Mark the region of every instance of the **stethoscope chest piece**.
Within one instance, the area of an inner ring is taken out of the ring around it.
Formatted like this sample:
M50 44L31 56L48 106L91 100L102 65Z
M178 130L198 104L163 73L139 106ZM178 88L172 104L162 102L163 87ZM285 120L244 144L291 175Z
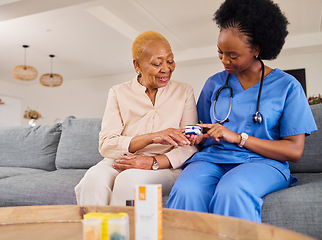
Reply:
M262 114L260 112L256 111L256 112L253 116L253 121L254 123L258 123L261 124L263 120Z

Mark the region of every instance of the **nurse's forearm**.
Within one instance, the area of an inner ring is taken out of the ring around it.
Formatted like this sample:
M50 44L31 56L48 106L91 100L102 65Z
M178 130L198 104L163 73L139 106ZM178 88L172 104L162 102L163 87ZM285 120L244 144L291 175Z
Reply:
M265 140L249 136L248 140L245 142L244 147L256 153L268 158L281 161L286 161L297 162L301 157L303 152L305 139L305 134L296 135L285 137L281 140Z

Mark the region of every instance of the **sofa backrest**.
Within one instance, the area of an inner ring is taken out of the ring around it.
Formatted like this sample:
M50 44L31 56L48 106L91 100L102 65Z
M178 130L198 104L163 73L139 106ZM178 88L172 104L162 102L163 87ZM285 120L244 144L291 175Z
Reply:
M299 162L295 163L290 163L290 168L292 173L311 172L322 172L322 135L320 131L322 128L322 104L318 104L316 105L311 105L311 109L315 119L317 125L318 131L312 132L311 135L306 137L305 141L305 145L303 154Z
M62 132L60 141L58 146L56 158L56 169L87 169L97 163L103 159L98 150L99 144L99 134L101 126L101 119L97 118L80 118L78 119L72 116L68 116L62 124Z
M53 125L46 125L31 127L10 127L0 128L0 167L16 167L33 168L51 171L56 169L55 164L56 153L58 144L61 134L61 124L58 123Z

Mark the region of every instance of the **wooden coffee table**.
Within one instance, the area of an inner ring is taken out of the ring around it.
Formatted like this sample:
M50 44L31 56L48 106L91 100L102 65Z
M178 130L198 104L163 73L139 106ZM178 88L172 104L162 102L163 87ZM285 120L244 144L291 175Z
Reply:
M84 214L91 212L125 212L129 214L130 224L130 232L131 240L134 240L134 207L94 206L78 206L74 205L66 206L54 206L36 206L14 207L4 207L0 208L0 238L8 240L32 240L36 239L47 240L82 240L82 227L81 220ZM304 235L284 229L265 224L260 224L235 218L203 213L187 211L167 209L163 209L163 240L197 240L201 239L205 240L209 239L213 240L232 239L245 239L250 240L255 239L264 240L279 239L283 240L287 239L298 240L310 240L314 239Z

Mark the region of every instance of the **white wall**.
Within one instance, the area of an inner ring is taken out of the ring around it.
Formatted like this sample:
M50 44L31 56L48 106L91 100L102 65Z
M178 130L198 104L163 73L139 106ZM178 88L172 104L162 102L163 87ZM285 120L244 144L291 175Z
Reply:
M3 104L0 105L0 127L5 127L21 125L21 121L22 121L21 117L22 105L22 100L19 98L13 97L9 97L4 95L0 95L0 99L1 99Z
M45 87L39 84L27 87L28 91L28 95L24 105L25 107L29 106L38 110L43 116L43 118L39 120L39 124L50 124L63 121L65 117L72 115L78 118L101 118L103 115L110 87L114 85L122 82L131 80L135 75L131 73L129 74L125 74L113 76L95 77L97 78L65 81L60 87L51 88Z
M16 84L13 79L13 82L1 81L0 82L0 98L6 103L2 105L0 105L0 115L1 113L0 120L0 127L6 126L19 125L23 122L22 112L24 108L22 106L25 99L26 93L25 87L22 85ZM19 117L20 115L21 117L17 119L12 119ZM8 115L9 116L4 116L4 115Z
M264 61L266 65L267 65L273 68L279 68L283 70L297 69L301 68L305 68L306 73L306 77L307 95L310 96L316 94L322 94L322 51L318 51L316 52L306 52L299 54L281 53L279 57L275 60L271 61ZM223 69L222 65L217 57L216 59L209 59L209 63L205 63L201 65L180 66L178 63L173 78L180 81L188 82L194 88L196 97L199 95L203 85L208 77Z
M272 67L277 67L286 70L292 69L305 68L306 78L307 96L318 94L322 94L322 51L318 51L316 52L310 52L299 54L290 54L284 55L282 54L279 58L275 60L270 63L268 61L268 65Z
M26 91L24 85L17 84L14 79L12 82L4 81L0 81L0 95L2 95L14 97L24 98Z
M54 88L43 87L39 83L27 84L19 84L0 81L0 95L4 95L14 97L22 98L22 108L21 119L25 109L29 107L39 111L43 115L43 119L39 119L39 124L52 124L55 122L61 121L67 116L72 115L79 118L99 118L103 116L109 88L116 84L131 80L135 75L134 71L132 72L110 76L98 77L90 79L84 79L69 81L65 81L62 86ZM308 96L315 94L322 93L321 68L322 70L322 51L317 52L309 52L298 54L281 54L278 59L271 62L267 61L264 63L274 68L289 69L306 68L306 74L307 92ZM195 89L195 97L198 98L200 92L207 78L213 74L223 69L221 64L217 58L213 58L199 64L183 63L177 63L177 67L173 75L173 79L188 83ZM22 119L22 125L27 125L27 120Z

